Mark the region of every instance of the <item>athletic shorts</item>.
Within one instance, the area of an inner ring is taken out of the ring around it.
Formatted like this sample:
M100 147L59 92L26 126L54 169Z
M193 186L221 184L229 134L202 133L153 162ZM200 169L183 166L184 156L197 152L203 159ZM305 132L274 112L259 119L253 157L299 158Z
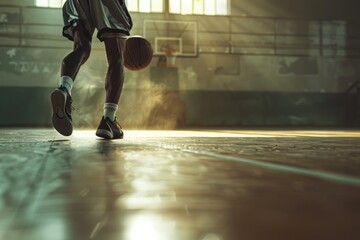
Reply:
M64 4L62 9L63 11L63 19L64 23L63 32L63 36L64 36L73 41L74 35L74 31L79 24L83 25L86 31L86 34L90 41L96 28L98 31L97 37L102 41L107 37L126 36L130 35L130 31L133 25L131 17L125 4L125 0L67 0Z

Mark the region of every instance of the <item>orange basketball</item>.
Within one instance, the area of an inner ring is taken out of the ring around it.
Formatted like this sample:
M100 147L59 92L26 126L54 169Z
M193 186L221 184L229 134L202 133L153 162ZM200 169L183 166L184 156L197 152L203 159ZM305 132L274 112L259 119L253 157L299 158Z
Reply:
M139 70L143 69L149 65L152 59L153 55L153 50L151 45L149 41L144 38L140 36L132 36L127 39L126 42L124 54L124 65L127 69L132 70Z

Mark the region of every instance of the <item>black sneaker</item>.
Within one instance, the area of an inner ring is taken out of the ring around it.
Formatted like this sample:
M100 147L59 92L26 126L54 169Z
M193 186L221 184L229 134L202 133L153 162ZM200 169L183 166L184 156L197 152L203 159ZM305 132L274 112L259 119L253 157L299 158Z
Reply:
M65 136L69 136L72 134L73 130L71 113L72 109L72 99L66 88L62 87L61 87L54 89L51 95L51 100L53 112L52 121L53 127L61 134Z
M116 120L112 121L107 117L105 119L103 116L96 132L96 136L107 139L122 139L124 134L121 128L121 127Z

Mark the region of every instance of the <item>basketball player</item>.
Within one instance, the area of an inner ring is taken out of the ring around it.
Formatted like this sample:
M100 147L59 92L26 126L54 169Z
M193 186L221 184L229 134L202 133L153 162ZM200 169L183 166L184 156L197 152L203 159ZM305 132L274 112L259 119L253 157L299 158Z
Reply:
M51 99L53 111L52 123L55 129L61 134L66 136L70 136L73 130L71 113L72 107L72 102L71 91L78 72L81 66L86 62L90 55L92 36L95 30L98 30L97 36L99 40L104 42L108 64L108 68L105 81L106 99L104 106L104 113L96 133L98 137L109 139L116 139L123 138L123 132L116 120L116 114L124 80L124 66L123 53L126 39L132 27L132 19L123 0L67 0L63 6L63 18L64 22L63 35L74 43L72 51L63 59L61 69L61 76L59 82L59 87L54 90L51 94Z

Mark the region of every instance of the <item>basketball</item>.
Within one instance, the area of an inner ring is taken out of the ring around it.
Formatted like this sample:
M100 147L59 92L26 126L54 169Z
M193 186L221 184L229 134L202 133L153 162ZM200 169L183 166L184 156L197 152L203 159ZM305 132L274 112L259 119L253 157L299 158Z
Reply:
M152 59L153 55L153 50L151 45L149 41L144 38L140 36L132 36L127 39L126 42L124 54L124 65L127 69L132 70L140 70L146 68L150 63Z

